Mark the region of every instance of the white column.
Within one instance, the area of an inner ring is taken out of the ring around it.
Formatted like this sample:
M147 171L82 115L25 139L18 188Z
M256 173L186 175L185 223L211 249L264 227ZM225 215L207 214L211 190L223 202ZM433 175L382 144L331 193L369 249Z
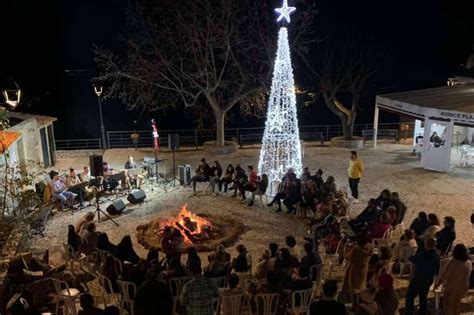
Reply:
M376 103L375 107L374 118L373 127L374 131L373 138L373 147L375 148L377 144L377 139L378 127L379 113L379 109Z

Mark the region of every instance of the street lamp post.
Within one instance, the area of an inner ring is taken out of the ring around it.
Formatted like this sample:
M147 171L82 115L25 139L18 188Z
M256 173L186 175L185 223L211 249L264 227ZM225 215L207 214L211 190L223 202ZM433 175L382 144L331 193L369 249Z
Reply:
M101 95L103 90L101 86L94 86L94 89L96 96L97 94L98 100L99 113L100 123L101 137L102 145L102 149L106 150L107 148L107 143L106 139L105 128L103 122L102 108L101 99Z

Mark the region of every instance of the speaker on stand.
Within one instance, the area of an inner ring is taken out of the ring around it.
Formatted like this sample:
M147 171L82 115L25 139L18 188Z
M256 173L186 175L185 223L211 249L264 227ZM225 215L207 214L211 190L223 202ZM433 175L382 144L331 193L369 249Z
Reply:
M173 170L173 186L175 186L176 175L175 160L175 151L179 149L180 141L179 134L175 133L171 133L173 134L168 134L168 142L169 148L172 152Z

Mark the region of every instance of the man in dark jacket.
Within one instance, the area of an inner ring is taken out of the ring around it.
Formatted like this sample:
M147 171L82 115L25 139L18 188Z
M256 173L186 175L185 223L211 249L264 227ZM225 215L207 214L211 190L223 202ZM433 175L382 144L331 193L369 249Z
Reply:
M196 175L191 178L187 184L188 185L192 184L193 188L193 192L197 191L196 190L196 186L197 182L205 182L209 181L210 176L212 176L212 170L210 166L209 166L206 161L203 157L200 161L200 165L196 171Z
M158 314L163 315L171 315L173 307L173 298L167 284L161 279L161 275L153 267L146 272L146 280L140 288L139 288L135 298L134 306L136 315L154 315Z
M418 252L415 256L410 257L410 261L414 264L414 272L411 279L406 297L406 306L405 315L412 315L414 312L414 300L418 295L420 308L418 315L427 315L427 298L430 286L432 285L434 278L438 273L440 264L440 257L436 249L436 242L434 238L425 238L424 245L425 250Z

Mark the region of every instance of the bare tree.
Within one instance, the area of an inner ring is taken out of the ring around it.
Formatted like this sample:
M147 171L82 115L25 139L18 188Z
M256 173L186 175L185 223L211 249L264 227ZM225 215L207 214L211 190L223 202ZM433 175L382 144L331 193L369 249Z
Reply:
M306 60L315 80L317 93L309 93L316 98L322 95L325 104L341 121L344 139L349 140L353 138L353 131L356 118L361 108L360 103L361 94L366 85L368 80L375 72L376 47L372 46L369 40L352 32L348 39L337 38L330 38L316 46L318 57L310 61Z
M125 47L125 54L115 53L107 49L95 48L96 60L101 73L96 79L109 86L106 96L118 98L131 108L140 108L149 111L159 111L175 105L194 106L209 106L214 114L216 125L216 145L224 145L224 125L226 114L238 104L244 113L264 108L267 85L270 81L272 65L276 45L277 25L274 18L273 0L144 0L142 4L138 5L131 10L129 16L129 33L122 37ZM295 22L292 26L295 50L307 47L309 26L316 11L313 5L307 5L301 10L309 10L295 17Z

